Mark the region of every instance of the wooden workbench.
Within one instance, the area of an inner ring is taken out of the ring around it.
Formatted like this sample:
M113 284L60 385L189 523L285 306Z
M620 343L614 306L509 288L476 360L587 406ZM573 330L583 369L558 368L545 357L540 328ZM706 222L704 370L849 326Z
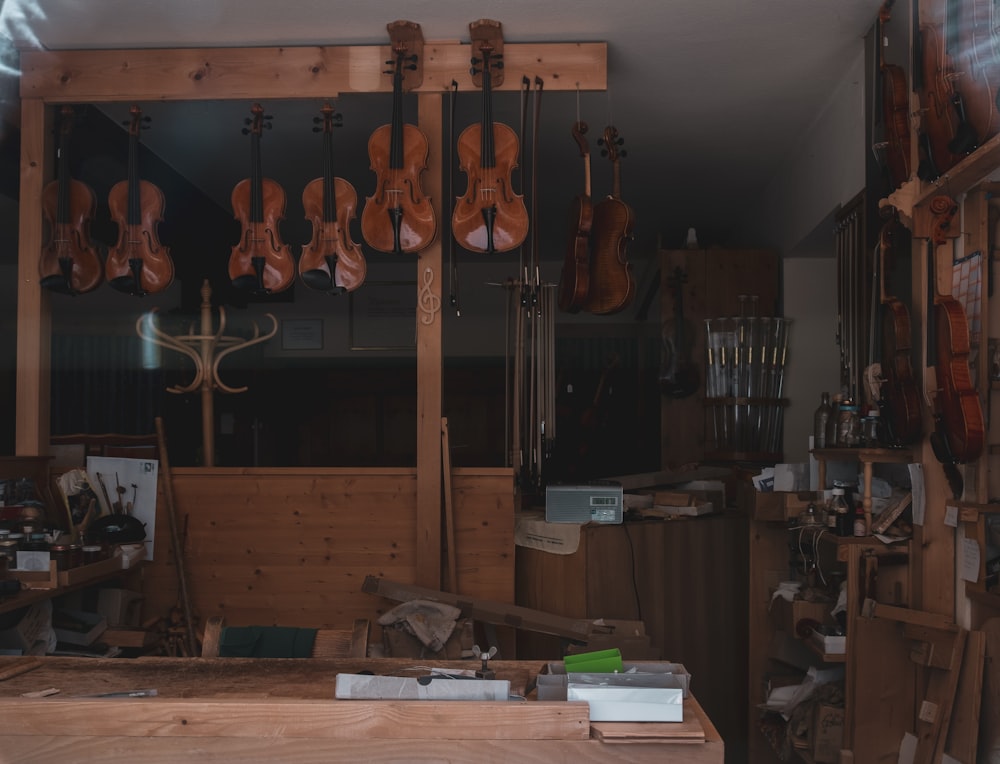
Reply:
M0 750L0 760L26 763L78 761L168 763L184 760L258 762L520 761L550 764L618 760L634 762L723 762L723 741L693 696L685 700L685 721L677 724L590 724L586 703L533 701L530 685L544 663L523 661L495 662L498 677L511 680L511 693L528 692L528 702L343 701L333 699L336 673L369 670L379 674L403 673L418 663L399 659L336 660L139 658L135 660L46 657L39 668L0 682L0 714L4 729ZM90 695L155 688L156 697L81 698ZM22 694L56 687L60 693L42 698L22 698ZM2 658L0 672L10 667L23 658ZM434 664L470 668L469 661Z

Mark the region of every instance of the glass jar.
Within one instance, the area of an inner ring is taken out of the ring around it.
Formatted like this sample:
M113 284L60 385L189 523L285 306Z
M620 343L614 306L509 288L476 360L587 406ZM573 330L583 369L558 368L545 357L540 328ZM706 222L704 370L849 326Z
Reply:
M867 529L864 510L862 502L857 502L853 530L853 535L856 537L863 537L867 535Z
M5 538L0 541L0 556L7 558L7 569L12 569L16 567L18 546L18 541Z
M852 529L849 524L851 520L847 503L844 488L836 487L832 490L833 496L831 504L831 510L836 516L836 532L838 536L848 536L852 534Z
M859 445L860 435L860 425L857 405L845 402L838 408L837 433L837 447L855 447Z
M90 544L82 546L82 564L87 565L99 562L105 558L103 546L97 544Z
M56 562L56 567L58 571L64 571L70 569L70 549L68 545L58 544L52 544L49 548L50 559Z

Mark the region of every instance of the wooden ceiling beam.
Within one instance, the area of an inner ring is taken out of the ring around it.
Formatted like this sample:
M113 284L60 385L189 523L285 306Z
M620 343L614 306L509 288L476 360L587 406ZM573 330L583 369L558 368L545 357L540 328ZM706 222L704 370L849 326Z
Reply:
M392 58L391 46L363 46L33 51L21 51L21 97L55 103L168 100L303 98L328 98L346 92L392 92L392 78L384 63ZM497 90L519 90L523 76L543 78L546 91L602 91L607 89L607 43L576 43L506 44L504 50L504 85ZM454 79L460 90L476 90L469 72L472 44L453 42L425 43L423 84L412 92L439 93L449 90Z

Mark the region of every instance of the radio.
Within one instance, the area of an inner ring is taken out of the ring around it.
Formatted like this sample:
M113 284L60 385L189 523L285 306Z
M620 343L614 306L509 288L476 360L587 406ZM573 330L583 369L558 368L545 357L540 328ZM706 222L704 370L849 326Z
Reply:
M623 489L620 484L609 482L595 482L582 485L550 485L546 487L545 506L545 518L547 522L560 523L585 523L590 522L616 524L621 524L623 520Z

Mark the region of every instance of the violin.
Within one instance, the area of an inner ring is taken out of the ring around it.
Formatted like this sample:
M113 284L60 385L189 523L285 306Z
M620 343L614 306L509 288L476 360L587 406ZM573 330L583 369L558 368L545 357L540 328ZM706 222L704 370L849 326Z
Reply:
M920 24L921 74L921 105L922 109L921 162L918 168L918 177L928 181L935 179L958 163L964 155L976 147L976 139L964 115L964 100L952 85L955 75L951 61L943 45L941 29L937 24Z
M262 129L270 126L270 117L265 117L260 103L254 103L251 110L253 116L245 121L248 126L241 131L251 136L251 176L238 182L232 191L231 200L235 217L241 222L242 232L239 243L232 248L228 268L233 287L259 295L281 292L291 286L296 273L296 266L288 246L282 242L279 226L284 216L286 199L284 190L276 181L262 176L260 144Z
M911 326L908 308L903 302L886 292L886 264L890 254L898 250L906 250L899 240L905 237L906 230L899 220L897 213L893 212L892 217L883 224L879 237L879 267L881 274L880 301L883 307L881 324L882 342L880 365L883 380L880 389L879 403L882 421L886 423L890 443L896 446L905 446L918 440L922 434L922 419L917 381L911 366Z
M452 229L456 242L470 251L491 254L513 250L523 243L528 231L528 216L522 195L516 194L511 187L511 173L517 165L519 142L517 135L509 126L492 120L491 91L494 69L502 69L502 56L494 56L494 44L487 40L478 40L478 49L480 57L472 57L472 73L482 77L482 123L470 125L459 136L457 147L461 170L468 176L467 193L457 198L452 217Z
M878 67L881 84L882 115L885 134L885 162L893 189L897 188L911 177L911 148L909 116L909 90L905 74L901 66L886 63L884 59L882 27L889 21L891 6L895 0L887 0L881 8L878 21L880 29L876 32Z
M934 302L937 394L935 400L937 414L944 431L944 439L934 451L943 462L940 451L944 450L948 459L955 463L965 463L976 460L982 453L985 440L984 417L980 400L973 383L968 360L971 349L968 322L963 304L949 294L940 294L937 277L933 279L935 295ZM948 196L937 196L930 201L930 209L935 218L931 240L934 250L935 272L941 271L936 262L938 250L957 234L950 231L952 219L957 211L957 204Z
M584 121L574 123L571 131L584 161L584 192L576 196L571 205L569 217L569 240L559 283L558 302L559 309L565 312L576 313L585 305L589 291L590 245L589 238L592 230L593 208L591 197L591 171L589 145L585 135L589 127Z
M377 128L370 137L368 147L371 168L376 174L376 189L374 195L367 198L361 217L361 230L365 241L376 250L392 254L415 253L427 247L436 237L437 225L431 199L422 193L420 178L427 167L428 145L426 136L417 126L402 122L402 98L405 70L417 70L417 55L409 55L405 41L393 45L395 57L393 70L393 101L391 123Z
M131 105L130 110L128 179L115 184L109 193L108 202L112 218L118 225L119 236L116 245L109 251L104 274L109 284L118 291L138 296L165 291L172 283L174 278L174 266L168 250L159 243L156 227L162 219L164 204L163 192L155 185L140 178L138 170L138 149L139 135L142 125L150 118L144 117L138 105Z
M308 287L334 295L356 290L364 281L367 269L364 256L359 246L351 238L349 224L355 216L357 197L354 187L341 177L334 177L332 141L333 128L340 125L340 114L335 114L331 105L327 103L321 108L324 151L324 175L309 182L302 193L302 201L306 216L313 226L313 236L310 243L303 246L298 268L301 279Z
M613 189L611 194L596 204L593 211L592 248L589 277L590 289L585 307L590 313L603 315L617 313L629 305L635 296L636 285L627 256L627 246L633 235L635 216L631 207L621 199L620 157L625 155L617 148L624 143L615 127L607 126L600 143L605 147L601 152L611 160L613 168Z
M690 351L693 344L693 327L684 319L683 304L683 287L687 280L687 273L677 266L667 280L674 294L673 320L665 323L662 330L662 354L659 384L661 391L669 397L676 399L686 398L698 389L700 382L698 371L690 356Z
M83 182L72 178L70 173L69 150L74 115L72 107L67 105L61 109L60 137L58 150L57 179L46 185L42 193L42 210L49 227L48 240L42 250L39 264L40 286L52 291L72 295L86 293L96 288L103 280L103 268L100 259L90 241L90 222L96 210L96 198L91 188Z
M961 97L970 132L980 144L1000 132L1000 115L997 104L997 87L1000 82L1000 62L995 24L1000 22L1000 18L994 18L994 0L946 0L946 44L956 68L955 89ZM974 144L965 148L968 152L975 148Z

